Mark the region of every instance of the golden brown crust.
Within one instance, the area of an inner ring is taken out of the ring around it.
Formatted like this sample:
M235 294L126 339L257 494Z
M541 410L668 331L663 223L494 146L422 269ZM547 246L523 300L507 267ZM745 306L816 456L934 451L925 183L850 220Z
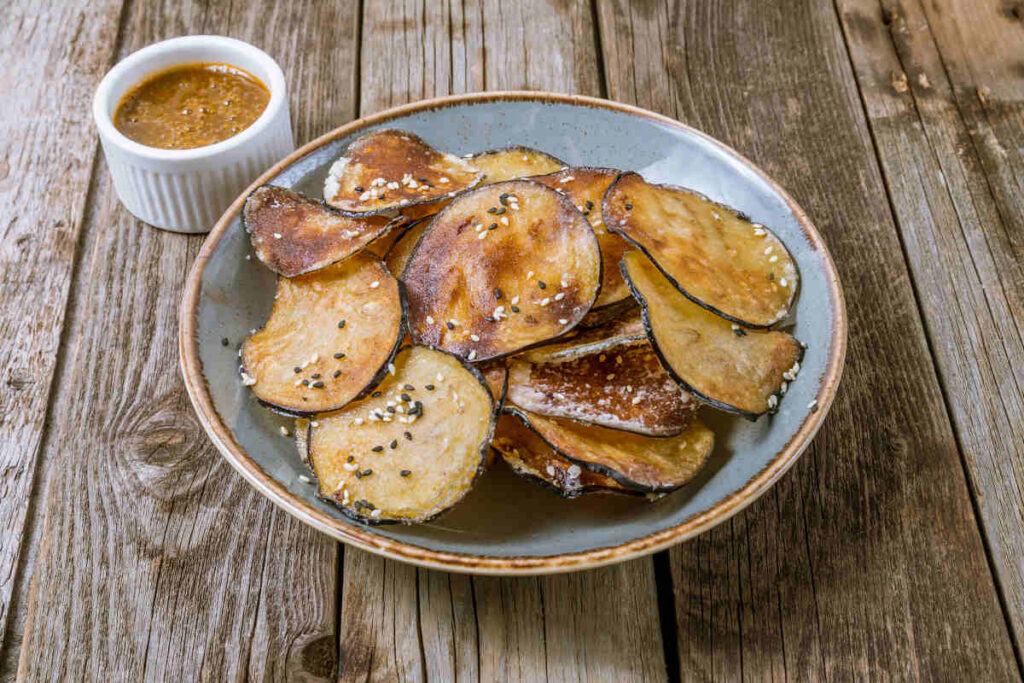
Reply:
M395 276L401 278L408 261L420 239L430 225L430 218L419 220L401 235L393 244L387 253L385 260L389 270Z
M608 190L603 201L603 214L609 230L620 233L646 253L673 285L697 303L735 322L751 327L767 327L781 320L788 314L798 287L798 275L795 263L782 242L770 231L731 208L714 202L690 190L672 186L647 183L637 173L624 173Z
M775 408L788 382L796 378L803 350L799 342L788 333L744 328L721 317L694 303L676 289L642 253L633 250L623 258L623 272L644 309L644 318L652 344L661 357L666 368L677 380L701 399L723 410L753 417Z
M343 213L355 216L384 213L448 198L479 183L483 174L463 159L434 149L417 136L404 131L392 130L378 130L366 134L354 141L330 169L324 185L325 203Z
M571 330L589 310L597 295L601 274L600 256L595 235L586 220L565 198L544 185L527 180L514 180L478 188L459 196L434 219L402 273L409 299L411 332L417 343L440 347L474 362L499 357L559 336Z
M617 304L630 299L630 294L618 268L618 263L622 255L631 248L628 242L619 235L609 232L604 223L602 212L602 200L607 190L620 174L620 170L605 168L571 167L535 179L566 195L575 206L586 216L598 239L603 263L602 288L591 315L597 314L600 309Z
M321 202L291 190L271 185L264 185L253 191L246 200L242 214L243 223L249 235L257 257L270 269L286 277L292 277L319 269L346 258L359 251L385 234L395 225L395 221L383 216L372 216L365 218L352 218L336 214L325 208Z
M484 173L482 184L492 184L503 181L551 173L567 166L564 162L542 151L527 147L515 146L478 153L470 157L470 162Z

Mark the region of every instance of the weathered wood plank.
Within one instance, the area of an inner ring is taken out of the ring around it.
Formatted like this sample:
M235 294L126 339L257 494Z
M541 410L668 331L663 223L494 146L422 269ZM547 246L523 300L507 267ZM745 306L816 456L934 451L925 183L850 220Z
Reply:
M85 228L91 250L76 279L73 326L62 381L57 392L44 451L51 482L41 506L47 516L33 576L19 675L28 680L193 680L197 679L332 680L336 665L337 544L277 510L230 470L206 439L189 406L177 370L177 306L184 277L202 239L162 232L137 223L118 204L102 164L94 210ZM204 32L233 35L266 47L284 66L294 103L317 102L317 107L296 106L298 139L310 138L354 114L355 3L254 3L243 6L138 1L125 21L124 53L168 36Z
M917 290L944 389L954 421L1004 599L1020 647L1024 633L1024 566L1019 559L1024 543L1024 316L1024 264L1024 239L1015 253L1011 236L1024 227L1024 205L1014 193L992 191L1021 170L1006 154L988 152L989 141L998 139L977 98L978 85L966 97L967 116L961 114L954 89L964 90L964 83L951 82L922 5L917 0L880 5L876 0L843 0L839 5L845 34ZM1000 62L1008 63L1024 49L1024 35L1018 22L995 2L973 7L971 21L997 50ZM1024 104L1018 75L1000 71L976 82L994 84L1008 103L992 104L994 125L1017 148L1024 142L1024 127L1004 124L1005 111ZM973 57L952 46L953 60L966 58L968 68ZM934 7L963 12L963 8L944 2ZM980 23L973 19L978 8L984 18Z
M788 188L812 216L824 234L843 277L850 319L850 343L843 386L830 416L811 449L779 486L748 510L704 539L671 550L677 603L681 673L684 678L777 678L782 673L787 679L892 677L934 679L1014 680L1018 674L971 504L957 447L936 378L835 10L829 2L623 2L600 0L599 8L610 95L684 120L740 149Z
M553 680L664 679L665 673L652 562L645 559L616 567L568 576L511 580L460 576L406 568L346 547L341 642L343 680L381 679L396 675L443 680ZM390 5L368 2L364 7L362 62L362 114L440 93L489 89L537 89L600 94L592 16L586 2L484 3L449 4L441 3ZM419 611L419 642L414 631L417 599Z
M0 355L4 364L0 391L0 643L4 642L12 596L21 573L26 523L54 374L77 246L97 146L92 131L90 100L92 91L113 58L122 0L95 2L8 2L0 10L0 56L3 60L0 83L5 105L0 113L0 197L7 208L0 226ZM26 87L43 82L47 87Z

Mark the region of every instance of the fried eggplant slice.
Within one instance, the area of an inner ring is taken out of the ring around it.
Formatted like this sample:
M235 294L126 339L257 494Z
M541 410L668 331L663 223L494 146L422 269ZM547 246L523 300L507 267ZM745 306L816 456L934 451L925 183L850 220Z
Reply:
M598 328L636 311L636 302L634 298L630 297L620 302L607 305L601 308L595 308L588 312L586 316L581 321L578 328L585 329Z
M567 419L540 416L509 405L506 410L520 419L560 455L589 471L608 476L625 488L643 493L662 493L677 489L693 478L710 456L714 445L714 434L699 419L694 418L687 429L678 435L664 438L650 437L614 429L586 425Z
M457 503L469 490L484 466L497 415L491 393L479 372L446 352L416 346L403 349L394 360L394 373L389 373L368 398L326 415L317 415L312 422L309 440L310 462L319 483L319 495L339 505L346 515L369 523L392 522L415 523L431 520Z
M624 173L608 190L603 201L603 215L609 229L620 234L647 254L673 285L696 303L732 321L748 327L764 328L779 322L790 312L798 287L798 274L795 262L781 240L766 228L736 210L684 188L647 183L637 173Z
M246 340L242 349L243 380L261 402L278 411L296 415L304 415L338 409L359 396L381 378L397 349L404 332L404 308L399 282L389 274L382 261L372 254L361 252L339 263L306 275L279 279L273 307L266 325Z
M379 237L366 246L365 251L373 254L384 260L393 246L405 233L415 225L415 221L404 216L391 220L392 227Z
M598 239L603 263L602 285L600 294L590 315L595 315L604 308L631 300L629 291L618 269L618 263L624 253L632 247L619 235L608 231L603 221L602 200L607 190L622 172L616 169L583 167L572 167L534 179L565 194L590 223Z
M781 396L799 371L803 348L796 338L784 332L747 329L718 316L693 302L678 291L642 253L633 250L622 259L622 270L642 308L644 322L652 344L669 373L689 391L712 406L753 419L777 407Z
M516 474L546 486L566 498L574 498L584 493L596 491L626 491L611 477L586 470L563 457L523 423L519 418L511 415L501 415L491 445Z
M408 261L420 239L430 225L430 219L420 219L406 231L392 246L388 252L385 260L389 270L393 275L400 278Z
M691 422L698 406L697 401L677 384L661 365L659 358L647 339L643 338L600 351L594 351L573 357L569 353L560 359L538 363L515 359L509 362L509 400L524 410L549 417L569 418L579 422L652 436L673 436L682 432Z
M435 215L451 202L450 198L441 200L424 204L419 204L402 209L401 214L411 220L418 220Z
M324 187L324 196L326 204L347 215L364 216L391 212L415 205L429 203L452 196L479 183L483 174L464 159L436 150L413 133L396 130L378 130L366 134L351 143L343 155L330 168Z
M586 220L565 197L539 183L528 180L513 180L486 186L462 194L434 218L430 228L420 240L402 275L409 296L411 332L416 343L440 347L473 362L506 355L566 334L582 319L597 297L601 278L601 259L596 237Z
M518 355L514 359L534 363L548 363L574 360L595 353L607 352L616 348L648 340L639 309L628 315L598 328L586 330L566 341L561 341L537 347Z
M270 269L286 277L292 277L319 269L349 257L389 231L396 222L384 216L356 218L339 215L325 208L321 202L283 187L264 185L253 191L246 199L242 214L243 223L249 235L257 257Z
M508 389L508 368L504 360L500 359L480 364L478 367L485 380L491 392L498 410L500 411L504 404Z
M492 184L509 180L553 173L567 166L564 162L542 151L522 146L513 146L479 153L470 157L470 163L484 173L483 184Z

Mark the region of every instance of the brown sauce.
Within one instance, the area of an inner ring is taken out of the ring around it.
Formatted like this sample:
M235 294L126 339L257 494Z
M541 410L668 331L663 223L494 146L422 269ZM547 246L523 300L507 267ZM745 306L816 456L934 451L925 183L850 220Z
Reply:
M120 101L114 115L114 126L129 139L151 147L166 149L188 149L205 146L228 139L252 125L264 111L270 99L269 90L260 80L244 70L227 64L197 63L174 67L150 77L130 89Z

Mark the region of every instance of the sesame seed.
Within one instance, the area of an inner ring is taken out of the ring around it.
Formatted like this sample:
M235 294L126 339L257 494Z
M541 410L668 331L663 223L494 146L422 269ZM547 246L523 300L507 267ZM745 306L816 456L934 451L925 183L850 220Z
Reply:
M769 262L775 263L778 259L778 256L773 254L769 259Z
M768 246L764 251L765 256L766 255L770 254L773 250L773 248L772 246Z
M392 363L388 363L388 372L393 376L396 372L395 365Z
M510 300L511 305L515 305L519 303L520 297L517 295Z
M470 337L472 341L476 342L480 341L480 337L479 336L475 334L471 334Z
M517 306L514 305L510 307L513 313L518 313L520 312L520 308Z
M311 385L315 388L322 388L325 386L323 381L316 381Z
M558 301L562 300L565 296L564 292L560 292L555 295L554 300Z
M496 287L493 291L493 296L494 294L495 299L500 300L502 299L503 294L501 289Z
M480 240L484 239L487 236L488 232L481 232L478 236L477 238Z
M221 342L222 346L226 346L225 347L229 345L229 339L225 337L226 338L222 338Z
M288 429L284 426L283 425L279 427L279 430L282 436L286 437L290 436Z
M488 230L496 230L498 226L497 223L492 223L492 224L488 226ZM504 222L506 226L507 225L507 221L502 221Z
M364 423L364 419L360 417L354 420L354 422L357 426L365 424Z
M377 288L380 284L380 282L379 281L375 281L370 284L370 288L373 289Z
M338 329L342 329L346 326L346 321L344 320L340 320L337 325Z
M573 180L574 180L574 176L569 175L571 176L566 176L558 181L562 184L569 182Z
M767 405L770 410L776 408L778 404L778 398L774 393L768 397L767 401Z
M786 278L781 278L780 280L780 284L782 287L786 287L788 286L788 282Z
M453 330L455 326L453 323L449 321L449 322L446 323L446 327L450 330Z
M276 239L281 239L282 237L283 236L279 233L273 233L273 237Z
M633 206L632 204L628 203L625 204L625 208L628 212L628 210L632 210Z
M396 440L392 440L389 445L392 450L396 449L398 445L398 441Z
M429 391L433 391L435 389L434 385L430 384L426 384L428 385L425 385L425 389Z
M504 216L500 219L500 223L505 226L509 226L508 218Z
M294 373L299 374L297 373L301 373L302 369L302 368L297 366L293 368Z
M767 233L766 232L763 228L754 228L753 232L754 232L755 235L759 236L763 236Z
M305 475L299 475L298 477L299 481L305 484L312 484L313 480L309 477Z
M609 380L613 380L615 377L615 373L610 373L606 375L606 379Z
M411 475L413 473L409 470L401 470L400 472L400 476L403 477L407 477Z
M371 449L374 452L383 452L384 448L383 446L379 445L375 446Z
M818 408L818 403L817 399L814 399L808 404L808 408L812 413L817 412Z
M433 317L428 315L426 318L426 322L429 324L434 324L435 321L434 321Z
M443 382L445 378L441 373L437 373L436 378L438 382Z
M546 297L539 302L539 305L543 306L547 306L550 302L550 298Z
M542 281L538 281L538 287L543 290L544 289L546 289L546 283Z
M477 233L478 232L482 231L484 227L483 224L477 224L474 229Z
M638 404L641 400L641 397L638 395L632 399L631 403L634 405Z
M476 352L475 350L471 350L468 355L468 360L472 361L473 360L474 360L476 356Z
M333 373L333 377L335 378L337 378L342 374L341 370L337 370Z
M407 440L412 441L413 439L412 434L408 431L404 431L403 433L403 437Z
M449 179L446 177L442 177L438 179L440 183L445 184L449 183Z
M564 325L568 323L568 319L562 318L558 320L559 324Z
M340 352L333 354L333 358L338 360L343 359L347 356L345 355L347 354Z

